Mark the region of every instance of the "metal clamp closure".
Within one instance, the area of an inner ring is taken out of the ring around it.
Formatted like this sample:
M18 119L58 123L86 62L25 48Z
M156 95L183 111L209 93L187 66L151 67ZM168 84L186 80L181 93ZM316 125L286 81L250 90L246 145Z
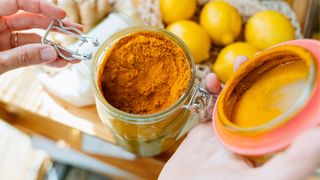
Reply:
M54 19L48 27L43 37L42 38L42 42L43 44L47 44L53 46L57 51L60 57L61 57L66 60L70 61L75 60L91 60L91 59L93 55L93 51L91 51L83 52L79 51L80 47L86 44L88 44L94 47L98 47L99 43L97 39L93 37L84 34L79 30L75 28L71 27L65 27L62 22L61 20ZM79 41L76 46L74 50L61 46L52 41L51 42L48 38L50 31L57 31L67 35L69 35L73 37L78 39Z
M202 121L210 119L212 119L212 110L215 103L217 99L218 95L216 94L211 94L209 93L198 85L196 85L194 93L189 102L186 108L190 110L192 112L199 114Z

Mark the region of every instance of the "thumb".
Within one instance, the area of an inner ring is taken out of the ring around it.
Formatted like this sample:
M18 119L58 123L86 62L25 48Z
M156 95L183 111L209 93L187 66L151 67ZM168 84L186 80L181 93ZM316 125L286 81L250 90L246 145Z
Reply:
M278 155L273 158L259 169L264 176L268 179L305 179L309 176L311 176L320 165L320 129L318 128L309 130L298 137L288 149L284 152Z
M233 70L235 71L245 62L249 59L247 56L240 56L236 57L234 64Z
M40 44L27 44L29 45L20 46L16 48L0 52L0 74L13 69L26 66L45 63L51 62L57 59L58 55L56 51L52 46Z

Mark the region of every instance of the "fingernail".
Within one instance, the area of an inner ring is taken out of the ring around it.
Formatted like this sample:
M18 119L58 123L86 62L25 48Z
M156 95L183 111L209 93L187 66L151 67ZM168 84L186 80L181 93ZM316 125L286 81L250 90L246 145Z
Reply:
M233 68L234 72L235 71L246 61L248 60L248 57L246 56L238 56L235 60Z
M221 89L220 81L217 76L213 73L211 73L207 75L205 79L205 85L207 90L211 93L219 93Z
M40 50L41 61L46 62L53 61L57 58L57 54L56 50L52 47L46 47Z

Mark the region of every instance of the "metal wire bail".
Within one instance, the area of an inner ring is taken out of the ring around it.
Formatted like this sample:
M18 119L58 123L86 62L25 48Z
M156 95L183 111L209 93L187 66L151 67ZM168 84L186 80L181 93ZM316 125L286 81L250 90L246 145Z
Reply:
M205 90L201 88L200 88L198 84L197 83L195 88L196 88L194 93L190 100L190 101L186 108L190 110L192 112L196 113L200 115L200 121L204 121L212 119L212 110L215 103L217 99L218 95L219 94L213 94L209 93Z
M48 27L43 37L42 38L42 42L43 44L47 44L53 46L57 51L60 57L61 57L66 60L70 61L75 60L91 60L91 59L93 55L93 51L92 49L88 51L89 48L87 48L87 51L79 51L80 47L84 45L88 45L92 46L96 48L100 45L97 39L93 37L84 34L79 30L75 28L71 27L65 27L62 22L61 20L56 19L51 22L51 23ZM57 31L67 35L69 35L73 37L78 39L79 41L80 42L76 43L75 50L70 49L59 45L54 42L49 40L48 37L50 31ZM66 54L70 54L71 55L66 55ZM65 52L67 53L62 53Z

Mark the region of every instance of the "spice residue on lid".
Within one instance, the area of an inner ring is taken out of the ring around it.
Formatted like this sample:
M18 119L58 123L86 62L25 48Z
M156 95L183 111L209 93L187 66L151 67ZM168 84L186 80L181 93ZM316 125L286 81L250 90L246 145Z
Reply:
M107 52L104 62L100 68L100 75L99 80L101 89L106 100L113 106L125 112L136 114L150 114L158 112L174 104L183 94L187 88L191 77L191 70L186 56L182 48L172 41L159 33L146 31L141 31L130 34L119 39Z
M308 78L308 67L302 60L285 64L279 65L273 69L266 73L253 84L251 86L242 96L236 104L234 109L232 119L238 126L243 127L253 127L264 124L276 118L289 110L298 102L304 91L308 86L307 82Z

